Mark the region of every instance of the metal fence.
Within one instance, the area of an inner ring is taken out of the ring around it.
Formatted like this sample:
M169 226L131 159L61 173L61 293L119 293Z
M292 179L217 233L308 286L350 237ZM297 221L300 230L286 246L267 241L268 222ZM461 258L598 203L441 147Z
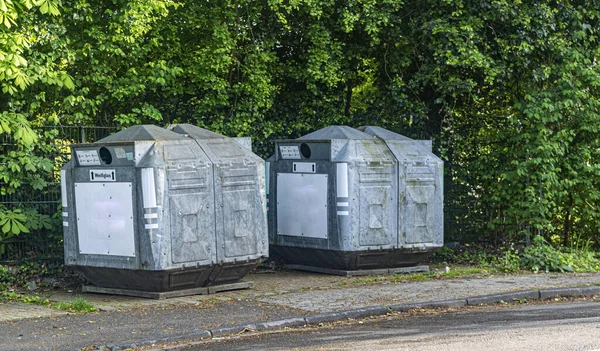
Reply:
M62 261L63 257L62 236L59 202L61 197L60 190L60 168L71 159L69 144L93 142L118 131L116 127L76 126L45 126L37 129L38 134L43 143L35 152L36 155L50 159L54 164L53 171L42 174L47 186L41 190L35 190L28 184L24 184L13 194L0 194L0 204L6 208L25 207L35 209L38 213L57 218L53 222L57 223L56 228L39 230L29 233L22 233L15 237L0 242L0 263L8 264L34 260L53 261ZM6 154L12 151L18 150L18 145L9 134L1 134L0 139L0 152ZM7 185L0 179L0 186Z

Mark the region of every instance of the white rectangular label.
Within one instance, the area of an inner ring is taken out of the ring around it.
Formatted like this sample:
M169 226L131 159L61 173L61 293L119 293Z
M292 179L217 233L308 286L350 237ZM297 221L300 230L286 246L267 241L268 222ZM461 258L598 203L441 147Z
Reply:
M299 148L298 146L279 146L281 154L282 159L301 159L300 155Z
M80 150L75 152L80 166L84 166L101 165L99 155L98 157L98 152L95 150Z
M104 170L91 170L89 171L90 175L90 181L95 182L112 182L116 181L116 173L114 169L108 169Z
M315 173L316 169L316 165L317 164L313 163L294 162L293 165L293 172L298 173Z

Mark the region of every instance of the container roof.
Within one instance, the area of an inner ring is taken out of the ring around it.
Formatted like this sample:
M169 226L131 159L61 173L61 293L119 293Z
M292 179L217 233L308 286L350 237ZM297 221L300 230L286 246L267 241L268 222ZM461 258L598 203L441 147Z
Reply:
M146 141L169 140L185 140L185 137L176 133L154 125L137 125L125 129L121 131L99 140L95 143L119 142L124 141Z
M366 140L373 139L374 137L368 134L362 132L353 128L346 126L329 126L316 131L298 138L298 140L320 140L343 139Z
M381 139L386 140L414 140L407 137L380 127L374 126L363 126L358 128L360 130L370 135L373 135Z
M223 139L227 138L226 136L219 134L191 124L177 124L173 125L169 125L168 129L179 134L189 135L188 136L194 139Z

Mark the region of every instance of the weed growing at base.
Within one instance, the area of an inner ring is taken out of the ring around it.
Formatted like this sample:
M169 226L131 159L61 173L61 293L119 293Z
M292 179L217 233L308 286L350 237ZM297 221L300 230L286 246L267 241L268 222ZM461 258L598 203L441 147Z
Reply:
M75 298L68 302L54 302L47 299L44 299L37 295L33 296L24 295L8 291L0 291L0 302L4 301L19 302L38 305L63 310L74 313L86 313L99 311L98 309L82 298Z
M455 268L447 272L439 272L417 273L399 274L388 276L378 276L356 279L352 282L355 284L368 284L380 282L389 282L412 281L425 281L446 278L456 278L460 277L487 274L491 272L489 270L481 268Z
M70 312L79 313L84 313L95 312L99 310L82 298L75 298L70 302L57 302L52 304L52 307Z

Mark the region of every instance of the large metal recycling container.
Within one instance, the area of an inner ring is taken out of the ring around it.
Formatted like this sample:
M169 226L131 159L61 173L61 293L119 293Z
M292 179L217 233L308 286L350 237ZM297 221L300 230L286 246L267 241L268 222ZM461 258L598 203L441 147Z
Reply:
M443 162L432 153L430 142L413 140L378 127L363 127L364 132L345 126L330 126L294 140L282 140L275 143L276 153L268 160L269 236L271 256L293 264L343 270L388 268L414 265L443 245Z
M65 263L98 287L153 291L169 291L236 282L267 256L267 235L262 172L254 171L254 176L246 169L244 187L228 183L227 177L221 176L228 172L214 173L231 153L237 153L249 168L262 169L261 160L234 140L211 132L221 147L211 148L190 137L152 125L130 127L92 144L72 145L72 161L64 166L61 172L64 235L65 239Z

